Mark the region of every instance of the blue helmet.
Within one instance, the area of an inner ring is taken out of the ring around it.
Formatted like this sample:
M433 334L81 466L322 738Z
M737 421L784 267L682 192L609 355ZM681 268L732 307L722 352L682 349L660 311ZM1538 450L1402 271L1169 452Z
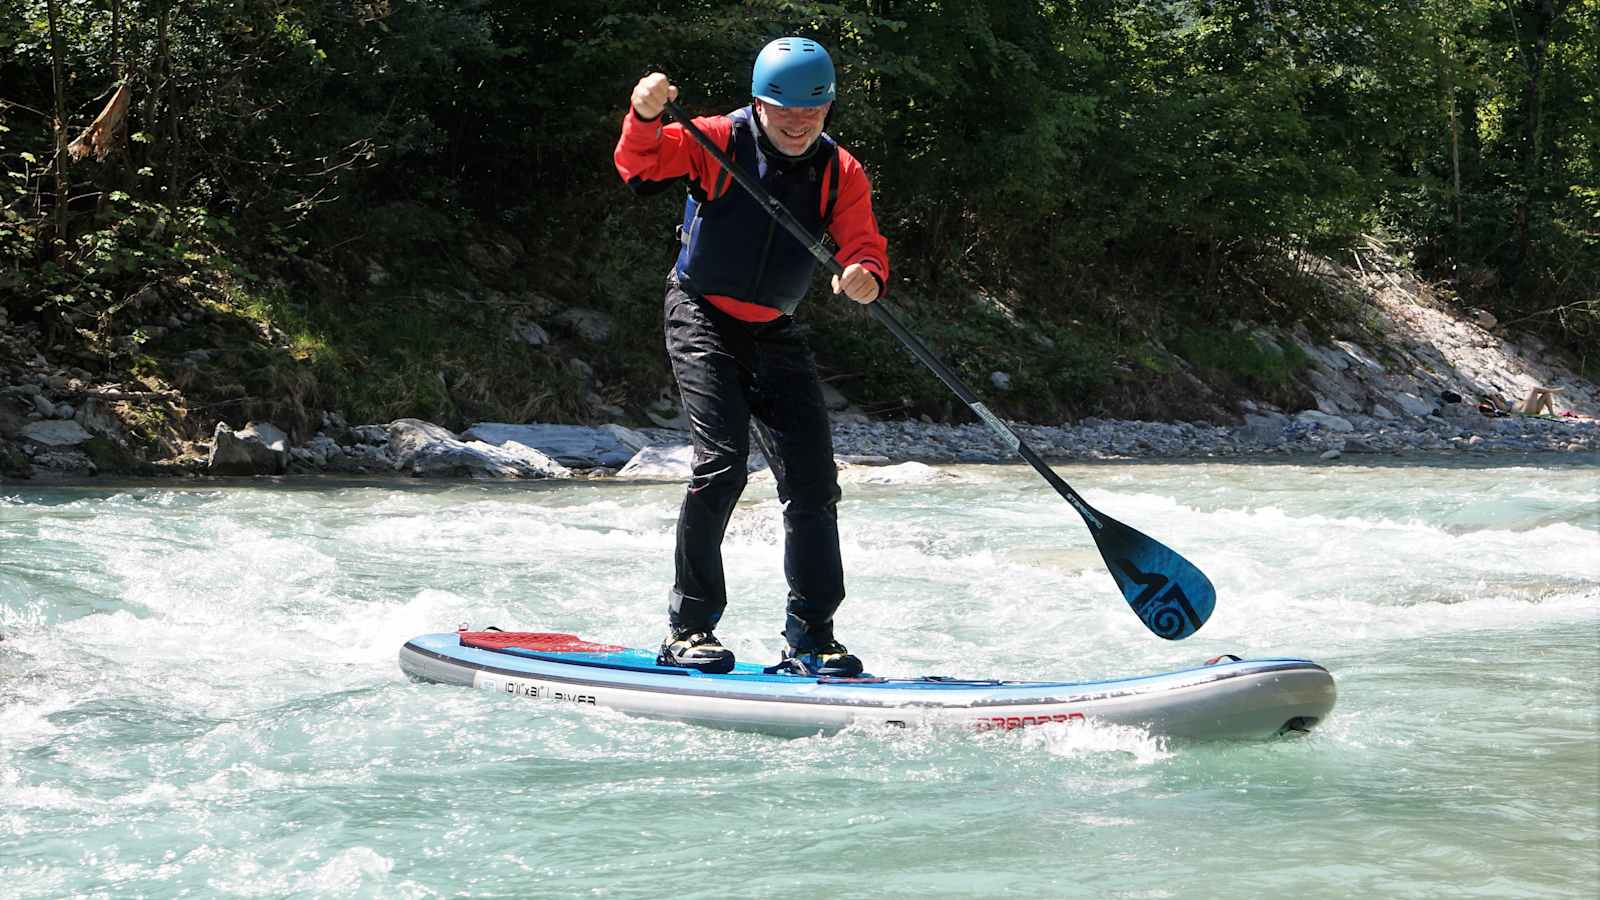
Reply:
M785 107L819 107L835 99L835 77L834 68L828 53L814 41L798 37L784 37L771 42L762 49L753 66L751 96L776 106Z

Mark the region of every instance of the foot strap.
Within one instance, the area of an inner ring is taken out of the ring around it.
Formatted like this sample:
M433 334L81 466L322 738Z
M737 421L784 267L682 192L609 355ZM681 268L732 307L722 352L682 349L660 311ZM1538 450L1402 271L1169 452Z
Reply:
M799 657L788 657L781 660L776 664L762 668L765 674L789 674L803 676L814 676L819 675Z

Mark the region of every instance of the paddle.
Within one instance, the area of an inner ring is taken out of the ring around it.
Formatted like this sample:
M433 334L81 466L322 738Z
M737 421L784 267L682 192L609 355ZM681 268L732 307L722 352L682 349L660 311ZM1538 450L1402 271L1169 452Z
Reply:
M1199 629L1212 613L1216 594L1208 578L1194 565L1168 547L1094 509L1038 456L1011 428L994 415L922 341L903 326L881 299L866 305L874 317L885 326L1011 448L1027 461L1082 517L1119 588L1141 621L1156 635L1171 640L1185 639ZM841 275L843 268L817 237L810 234L781 203L745 170L737 165L699 129L675 101L668 100L664 108L767 212L806 248L831 275Z

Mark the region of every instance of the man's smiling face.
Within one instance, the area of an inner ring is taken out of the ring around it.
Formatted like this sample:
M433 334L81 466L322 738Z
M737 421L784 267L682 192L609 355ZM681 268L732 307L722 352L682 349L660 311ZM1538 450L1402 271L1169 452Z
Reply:
M767 137L780 152L789 156L799 156L806 152L821 133L831 102L818 107L779 107L760 100L755 100L756 109Z

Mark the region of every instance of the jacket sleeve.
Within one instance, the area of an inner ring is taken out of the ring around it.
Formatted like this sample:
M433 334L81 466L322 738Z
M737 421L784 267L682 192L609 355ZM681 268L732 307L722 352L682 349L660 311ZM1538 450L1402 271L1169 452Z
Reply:
M835 258L842 267L858 262L879 281L880 297L886 293L890 271L886 240L880 231L872 208L870 181L860 163L842 148L838 148L840 184L829 232L838 247Z
M651 120L642 120L630 109L623 119L621 135L614 151L614 163L621 178L637 193L651 193L677 178L690 177L708 193L714 188L717 164L679 123L665 123L661 117ZM724 116L695 118L695 125L724 150L728 149L732 132L731 121Z

